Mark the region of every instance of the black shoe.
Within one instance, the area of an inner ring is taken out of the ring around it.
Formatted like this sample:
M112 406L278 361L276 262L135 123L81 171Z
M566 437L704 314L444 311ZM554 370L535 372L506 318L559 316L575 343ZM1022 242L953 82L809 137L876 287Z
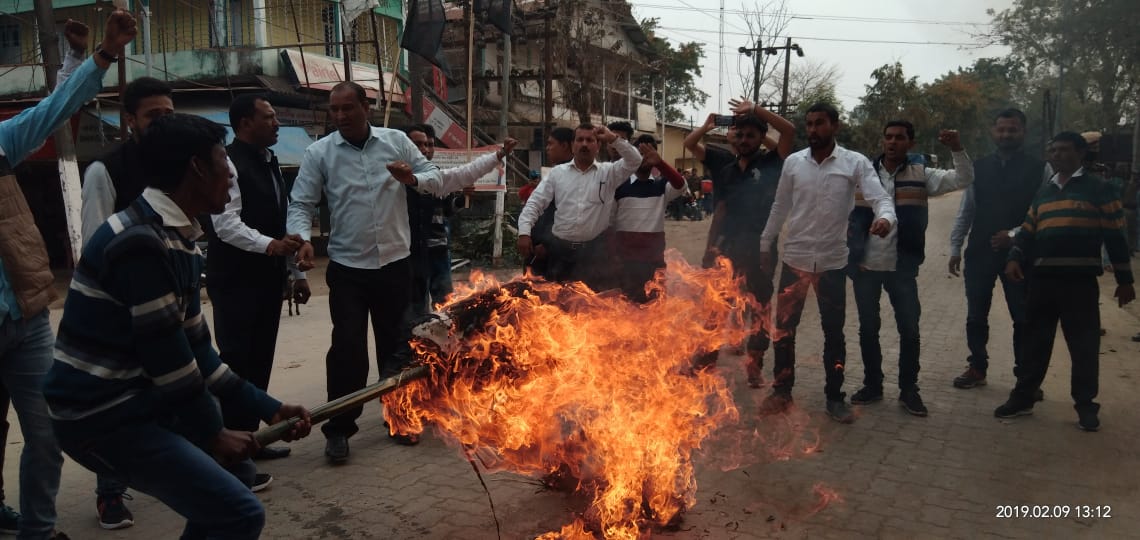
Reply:
M1082 407L1077 409L1078 417L1079 417L1078 424L1079 429L1089 432L1095 432L1099 430L1100 424L1098 417L1099 405L1094 405L1090 407Z
M875 389L865 386L851 396L851 404L858 405L868 404L880 401L883 399L883 392L881 388Z
M902 407L907 410L910 414L921 417L925 417L929 414L917 389L913 389L900 392L899 401ZM854 397L852 401L854 404Z
M118 496L102 497L97 497L97 509L100 527L106 530L113 530L131 527L134 523L132 514L125 505L124 498L130 499L129 495L123 494Z
M1131 340L1134 342L1140 342L1140 333L1138 333L1131 337Z
M420 442L420 438L418 434L392 433L391 428L388 422L384 420L383 425L389 432L389 437L395 441L398 444L406 446L415 446Z
M20 514L8 505L0 503L0 533L14 535L18 533L19 529L19 524Z
M259 450L253 457L255 461L278 459L288 457L291 453L291 448L284 446L267 446Z
M970 366L962 375L954 379L953 384L954 387L963 389L967 389L986 385L986 374Z
M336 435L327 437L325 452L328 462L332 464L342 464L347 462L349 454L349 446L347 437L341 435Z
M1044 394L1042 389L1038 388L1034 394L1034 398L1035 402L1042 402L1044 399Z
M1081 431L1092 432L1100 430L1100 418L1097 418L1097 413L1090 410L1088 411L1077 411L1077 417L1081 419L1077 420L1076 426L1081 428Z
M994 416L998 418L1014 418L1020 416L1033 415L1033 402L1027 404L1017 399L1011 397L1007 402L995 409Z
M836 400L827 399L826 409L828 416L839 423L850 424L855 421L855 417L845 400L842 399Z
M260 492L269 487L273 480L272 474L264 473L256 473L253 482L250 486L251 492L256 493Z
M774 390L762 402L759 408L759 413L764 416L781 413L787 410L793 403L793 399L790 391Z

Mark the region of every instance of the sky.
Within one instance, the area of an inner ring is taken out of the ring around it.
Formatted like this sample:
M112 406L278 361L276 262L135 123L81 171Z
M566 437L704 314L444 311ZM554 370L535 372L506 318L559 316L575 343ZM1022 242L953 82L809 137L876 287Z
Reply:
M785 32L804 50L805 58L792 56L792 70L801 61L829 62L838 68L837 94L845 109L850 111L864 94L872 71L883 64L900 62L907 77L917 76L920 83L931 82L946 73L971 64L978 58L1008 55L1008 48L1001 46L979 47L986 41L977 35L988 32L991 18L985 11L990 8L1000 11L1011 6L1011 0L786 0L786 11L792 16ZM719 112L728 113L727 100L741 94L740 72L751 77L752 60L738 53L738 47L750 44L743 10L769 12L780 0L724 0L724 29L723 92L717 80L720 69L720 0L630 0L636 19L659 18L659 35L674 44L695 41L705 44L705 54L698 86L711 97L700 111L689 107L682 108L699 123L710 112L717 112L718 91L725 103Z

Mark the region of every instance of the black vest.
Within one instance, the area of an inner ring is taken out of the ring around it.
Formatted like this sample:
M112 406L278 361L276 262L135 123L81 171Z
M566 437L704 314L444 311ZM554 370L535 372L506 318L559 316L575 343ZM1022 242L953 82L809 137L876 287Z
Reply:
M226 148L238 174L237 179L242 205L240 216L243 223L264 235L278 240L286 233L287 198L276 155L269 161L255 148L241 141L236 140ZM286 257L274 257L242 250L224 242L212 230L208 233L207 282L209 287L244 286L261 285L282 288L286 273Z
M895 174L894 199L895 211L897 219L897 256L896 270L916 270L925 260L925 235L929 220L928 203L928 193L924 164L909 161ZM870 227L874 219L874 212L869 203L862 196L861 191L857 190L855 199L856 205L849 217L848 245L849 249L849 268L853 270L864 258ZM877 174L882 165L882 155L873 162Z
M141 195L146 186L146 176L142 162L139 144L132 138L123 143L100 159L106 168L115 191L114 212L119 212L125 209L136 199Z
M986 156L974 161L974 185L975 212L966 249L966 257L997 257L1004 262L1008 254L1007 250L993 251L989 240L998 231L1012 229L1022 224L1031 203L1043 181L1045 162L1019 151L1003 163L996 153Z

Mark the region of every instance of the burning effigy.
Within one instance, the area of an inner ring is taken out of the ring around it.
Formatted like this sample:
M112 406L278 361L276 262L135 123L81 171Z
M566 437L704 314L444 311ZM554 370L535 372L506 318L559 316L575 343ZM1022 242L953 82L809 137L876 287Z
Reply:
M413 347L428 376L403 386L383 397L386 417L395 433L420 433L429 424L489 471L508 471L559 483L590 501L578 520L542 538L643 538L651 530L677 522L685 509L695 504L694 455L718 428L737 421L739 413L724 378L712 372L688 370L694 354L742 341L747 335L746 312L753 298L742 291L726 261L706 271L689 266L677 253L670 253L667 266L647 286L655 289L648 304L635 304L616 294L599 294L580 284L557 284L522 277L502 284L489 277L473 277L471 286L439 309L439 314L417 327Z

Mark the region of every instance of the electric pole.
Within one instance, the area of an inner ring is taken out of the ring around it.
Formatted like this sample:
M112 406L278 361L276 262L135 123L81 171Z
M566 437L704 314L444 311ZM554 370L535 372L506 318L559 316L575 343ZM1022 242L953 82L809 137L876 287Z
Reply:
M787 38L785 46L764 48L764 53L772 55L778 54L781 50L785 51L785 66L782 93L782 97L779 108L779 114L786 117L788 108L788 96L790 73L790 61L791 53L794 49L799 57L804 57L803 49L797 44L793 44L791 38Z

